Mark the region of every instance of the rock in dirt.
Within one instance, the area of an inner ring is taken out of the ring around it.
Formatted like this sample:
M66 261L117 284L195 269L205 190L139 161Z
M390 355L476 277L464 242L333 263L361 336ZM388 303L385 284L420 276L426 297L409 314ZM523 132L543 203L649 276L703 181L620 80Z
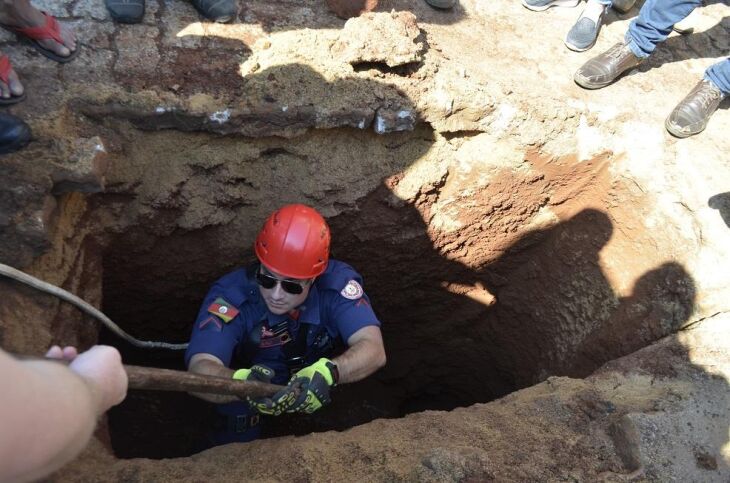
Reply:
M334 54L342 60L351 64L366 63L381 63L392 67L421 62L425 51L425 44L419 40L420 32L415 15L406 11L388 13L368 13L347 22L332 50Z

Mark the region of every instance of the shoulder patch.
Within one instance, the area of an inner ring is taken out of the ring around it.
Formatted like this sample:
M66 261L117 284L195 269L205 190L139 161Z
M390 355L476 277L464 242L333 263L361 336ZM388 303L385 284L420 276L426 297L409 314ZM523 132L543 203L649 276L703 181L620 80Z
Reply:
M207 308L208 312L216 316L221 319L226 323L228 323L234 318L238 315L239 311L223 298L219 297Z
M362 297L363 293L363 290L361 286L357 281L353 280L349 280L346 286L341 290L340 294L344 297L351 300L356 300Z

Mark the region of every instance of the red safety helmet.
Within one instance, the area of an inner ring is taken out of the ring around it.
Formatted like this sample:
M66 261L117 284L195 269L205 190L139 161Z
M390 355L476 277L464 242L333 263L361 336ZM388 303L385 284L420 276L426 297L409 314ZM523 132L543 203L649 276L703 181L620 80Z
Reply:
M325 271L328 262L330 241L330 230L322 216L314 209L308 206L300 204L291 204L283 207L272 214L266 221L255 242L254 249L259 260L266 268L286 277L298 279L312 279Z

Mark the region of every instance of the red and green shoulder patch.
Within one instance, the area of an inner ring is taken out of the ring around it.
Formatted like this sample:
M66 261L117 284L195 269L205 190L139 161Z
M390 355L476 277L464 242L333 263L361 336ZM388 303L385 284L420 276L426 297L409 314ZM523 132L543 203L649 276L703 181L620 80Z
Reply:
M239 311L223 298L219 297L208 307L208 312L220 318L226 323L228 323L234 318L238 315Z

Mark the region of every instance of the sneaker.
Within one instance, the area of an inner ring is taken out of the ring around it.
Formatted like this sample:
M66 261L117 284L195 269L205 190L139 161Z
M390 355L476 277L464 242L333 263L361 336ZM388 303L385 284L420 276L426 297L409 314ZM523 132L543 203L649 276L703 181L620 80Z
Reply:
M141 22L144 16L145 10L145 0L105 0L105 4L113 20L120 23L133 24Z
M680 34L685 35L694 33L695 28L700 21L699 16L699 9L694 9L688 16L678 22L673 26L673 30Z
M574 81L583 88L590 89L596 89L604 87L615 81L618 77L632 68L638 66L643 60L635 55L626 43L618 43L603 53L587 62L577 70L574 76Z
M613 0L611 7L624 14L628 12L632 9L635 4L636 0Z
M690 92L673 110L666 120L665 125L666 129L674 136L682 138L697 134L705 129L711 117L725 96L719 88L711 81L703 78Z
M453 8L457 1L458 0L426 0L426 3L432 7L438 9L442 9L444 10Z
M580 0L522 0L522 5L527 8L534 11L543 11L549 8L554 7L570 7L568 8L576 7L580 2Z
M604 8L599 17L597 23L587 17L581 15L578 20L569 31L564 41L565 45L571 50L578 52L586 51L594 46L603 23L603 21L608 8Z
M231 21L237 14L237 4L236 0L191 0L196 9L205 17L219 23L226 23Z

